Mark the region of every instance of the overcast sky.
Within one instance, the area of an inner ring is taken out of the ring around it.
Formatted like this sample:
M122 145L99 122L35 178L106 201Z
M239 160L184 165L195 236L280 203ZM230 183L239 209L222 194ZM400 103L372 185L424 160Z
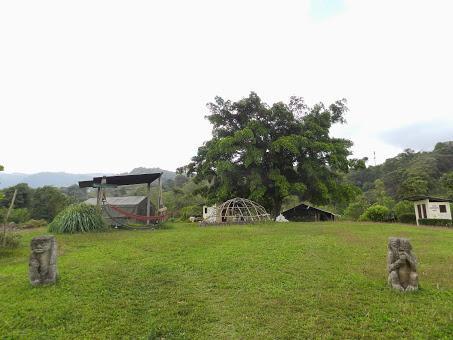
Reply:
M184 1L33 1L0 1L0 162L7 172L65 171L70 172L123 172L139 166L158 167L170 170L187 163L203 142L209 139L211 129L204 117L207 113L205 104L218 95L235 101L255 90L266 102L285 101L292 95L302 96L310 104L322 101L327 104L344 96L349 102L348 124L332 130L333 135L350 138L355 144L353 150L356 157L372 156L375 150L378 163L408 147L416 149L431 149L435 142L453 138L453 19L453 1L382 0L330 1L198 0Z

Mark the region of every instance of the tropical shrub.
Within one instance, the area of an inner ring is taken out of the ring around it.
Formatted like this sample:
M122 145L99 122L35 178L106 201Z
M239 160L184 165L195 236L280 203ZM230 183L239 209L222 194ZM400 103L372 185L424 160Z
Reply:
M83 204L78 204L70 205L58 214L48 227L49 232L60 233L96 232L106 230L108 227L106 223L103 219L100 211L94 206L87 205L82 203Z
M360 216L359 220L366 221L382 222L390 220L391 216L390 215L390 209L386 207L381 205L375 204L366 209L364 213Z

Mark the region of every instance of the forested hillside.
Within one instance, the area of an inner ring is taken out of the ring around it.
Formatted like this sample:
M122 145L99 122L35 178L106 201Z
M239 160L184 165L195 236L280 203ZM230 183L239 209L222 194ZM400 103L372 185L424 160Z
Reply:
M387 159L382 165L374 166L370 166L365 169L353 171L348 175L348 180L352 183L357 186L365 193L375 188L375 180L383 180L386 193L395 200L400 200L412 195L423 194L446 196L452 195L449 185L453 178L453 141L437 143L433 151L429 152L415 152L411 149L407 149L402 153L393 158Z

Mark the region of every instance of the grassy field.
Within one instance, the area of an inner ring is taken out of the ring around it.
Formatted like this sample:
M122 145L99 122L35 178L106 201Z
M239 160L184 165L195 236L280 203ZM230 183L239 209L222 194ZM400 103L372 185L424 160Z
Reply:
M117 231L95 234L58 235L60 281L55 286L31 288L27 280L28 243L33 236L44 233L44 229L24 232L22 249L0 253L0 338L120 338L315 338L334 337L453 338L453 229L343 222L339 223L295 223L246 226L204 227L188 224L168 224L166 228L158 231ZM419 261L420 291L409 294L393 293L386 285L386 245L388 236L410 237Z

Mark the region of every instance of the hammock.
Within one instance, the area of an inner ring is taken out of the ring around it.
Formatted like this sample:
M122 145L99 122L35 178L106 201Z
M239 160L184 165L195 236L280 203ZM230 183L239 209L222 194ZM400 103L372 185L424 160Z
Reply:
M108 207L126 217L132 219L139 221L146 222L150 221L153 222L161 222L165 220L167 216L168 215L147 216L134 214L118 207L107 203L105 201L104 205L108 206Z

